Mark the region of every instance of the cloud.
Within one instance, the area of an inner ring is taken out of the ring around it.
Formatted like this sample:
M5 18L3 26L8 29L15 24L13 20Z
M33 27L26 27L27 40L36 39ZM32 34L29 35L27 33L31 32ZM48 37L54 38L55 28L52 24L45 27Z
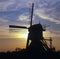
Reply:
M42 8L46 8L48 6L49 8L49 5L53 4L57 1L60 1L58 0L0 0L0 11L5 11L9 10L7 11L12 10L16 10L23 7L29 6L30 8L30 3L34 2L35 3L35 7L36 5L38 8L38 6Z
M9 1L11 2L7 1L4 1L6 2L0 2L0 11L7 11L8 6L14 3L14 2Z
M7 0L9 1L4 1L0 3L0 11L4 13L0 13L1 14L0 17L4 18L6 21L6 19L10 21L8 22L14 24L23 24L21 23L26 24L27 23L26 20L27 22L29 18L28 14L25 14L29 12L27 9L29 7L31 6L29 5L32 1L33 2L35 3L34 10L34 17L32 18L34 18L36 24L37 21L39 19L47 20L52 23L52 22L56 24L60 24L60 16L59 18L60 14L60 7L59 9L60 4L59 0ZM37 19L36 21L35 19ZM1 21L3 21L2 19ZM6 12L5 13L5 11L6 11ZM36 15L38 16L35 16ZM26 21L24 21L24 20L25 20ZM30 20L29 19L29 21L30 21ZM13 23L13 22L14 22L15 23ZM29 23L30 22L28 22L28 23ZM27 7L27 8L26 8L26 7ZM38 18L38 17L39 17L39 18Z
M22 8L16 11L6 11L0 12L0 18L2 18L6 20L7 19L9 24L7 25L12 24L18 24L23 25L28 24L30 20L29 21L30 16L30 13L29 8ZM24 18L23 19L23 17L24 17ZM2 20L1 19L1 21L2 21Z
M0 2L0 11L6 11L17 10L23 7L30 7L28 5L30 1L26 0L10 0L4 1L4 0ZM31 0L31 1L32 1L33 0Z
M28 11L24 13L23 13L19 16L19 20L21 20L24 21L22 20L29 21L31 17L31 13L30 12L32 11ZM34 19L34 14L33 17Z
M24 15L20 15L18 20L25 21L29 21L29 16L22 14Z
M47 29L52 33L54 33L54 34L59 35L60 34L60 27L59 26L57 27L57 26L55 27L55 26L52 26L53 28L50 27L50 28ZM59 28L58 27L59 27Z
M59 22L60 18L59 15L60 17L60 7L59 9L60 4L59 0L52 0L54 1L50 0L36 0L38 1L34 0L29 0L31 1L25 0L7 0L9 1L4 0L6 1L2 0L3 2L0 3L0 11L9 11L14 10L12 11L17 10L19 10L23 7L24 8L28 6L30 4L28 3L34 2L35 4L36 11L37 13L36 14L40 17L46 20L48 20L52 22L54 22L58 24L60 24L60 20ZM37 7L38 6L40 7Z
M9 0L7 0L0 0L0 2L5 2Z
M35 9L35 14L37 14L40 18L41 20L41 18L49 21L54 22L57 24L60 24L60 6L59 8L60 4L60 1L58 0L41 0L43 1L39 0L37 3L39 4L36 4Z
M8 22L8 20L1 18L0 19L0 24L1 22L4 23Z
M55 22L56 24L60 24L60 21L56 19L53 19L55 18L50 16L50 15L44 13L38 9L38 10L35 11L35 14L39 16L40 18L51 21L51 22Z
M8 20L4 19L5 18L0 18L0 26L4 26L3 25L7 26L8 24Z

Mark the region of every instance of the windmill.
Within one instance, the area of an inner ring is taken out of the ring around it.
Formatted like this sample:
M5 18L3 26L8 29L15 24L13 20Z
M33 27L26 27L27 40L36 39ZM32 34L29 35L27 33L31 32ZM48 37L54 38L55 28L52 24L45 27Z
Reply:
M19 26L13 25L9 25L9 28L19 28L28 29L30 33L28 35L26 46L27 49L29 45L29 40L31 39L35 41L34 39L38 37L38 39L42 39L43 44L44 43L44 46L48 48L46 44L46 41L43 39L43 35L42 31L45 31L45 26L43 29L43 27L40 23L38 24L32 25L33 14L34 4L35 3L32 3L31 16L30 27L28 28L24 26ZM38 32L40 32L40 34L36 35L35 35L37 32L35 30L37 29ZM49 46L52 46L51 40L52 41L51 39L50 41L51 45ZM34 32L36 33L34 34L33 32ZM33 35L31 35L32 33ZM43 41L44 40L44 42Z

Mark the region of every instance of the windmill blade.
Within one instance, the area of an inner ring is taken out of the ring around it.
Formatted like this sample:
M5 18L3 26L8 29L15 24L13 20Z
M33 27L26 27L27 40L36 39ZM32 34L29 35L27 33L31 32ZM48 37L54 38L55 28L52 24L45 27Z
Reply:
M32 3L32 7L31 14L31 19L30 26L32 26L32 23L33 15L34 3Z
M10 28L18 28L29 29L27 27L23 26L19 26L13 25L9 25Z

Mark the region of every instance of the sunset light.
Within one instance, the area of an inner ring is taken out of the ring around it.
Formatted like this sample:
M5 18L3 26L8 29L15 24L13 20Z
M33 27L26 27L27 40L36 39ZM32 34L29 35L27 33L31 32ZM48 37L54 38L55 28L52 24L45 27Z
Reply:
M51 37L51 33L48 31L44 31L43 33L43 37L46 38L50 38Z
M21 33L23 34L18 33L16 34L15 34L17 38L23 38L27 39L28 35L28 33Z

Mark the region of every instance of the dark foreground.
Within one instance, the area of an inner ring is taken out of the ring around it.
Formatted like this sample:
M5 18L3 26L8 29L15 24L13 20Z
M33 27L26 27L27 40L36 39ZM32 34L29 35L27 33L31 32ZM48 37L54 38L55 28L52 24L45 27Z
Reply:
M44 51L37 51L33 50L32 52L32 50L24 49L20 51L9 52L3 53L5 52L0 52L0 59L60 59L60 52L50 51L42 52Z

